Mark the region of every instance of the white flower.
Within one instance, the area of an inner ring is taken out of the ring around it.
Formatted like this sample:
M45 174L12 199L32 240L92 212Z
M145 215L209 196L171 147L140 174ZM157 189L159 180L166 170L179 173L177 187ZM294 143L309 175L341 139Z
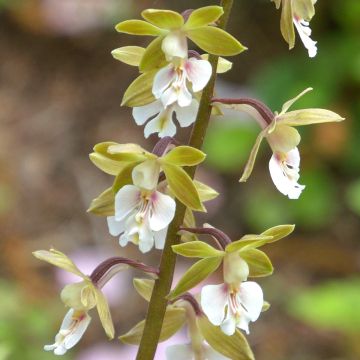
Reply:
M293 17L293 22L303 43L305 47L308 51L309 57L312 58L316 56L317 52L317 47L316 44L318 43L310 38L312 32L310 26L309 27L309 22L296 16Z
M135 167L133 170L132 176L134 185L125 185L118 191L115 197L115 216L111 216L107 218L108 225L110 234L114 236L120 235L119 242L121 246L126 246L129 241L139 245L139 249L144 253L150 251L154 245L158 249L163 249L168 225L174 217L176 204L171 197L156 190L158 179L159 169L156 162L149 160Z
M133 116L137 125L142 125L149 120L144 129L145 138L147 138L153 133L157 133L160 138L167 136L174 136L176 133L176 127L173 121L173 115L175 115L181 127L186 127L192 124L196 120L199 104L195 99L192 99L190 105L185 107L180 107L176 102L166 108L159 99L154 102L140 107L133 107Z
M188 88L187 80L192 84L192 91L195 93L200 91L207 85L212 73L212 68L210 63L206 60L199 60L195 58L191 58L186 60L180 60L179 64L170 63L170 64L159 70L155 76L152 91L156 99L160 99L164 106L166 107L176 102L181 107L185 107L190 105L192 101L192 95Z
M202 349L202 353L200 358L198 353L196 355L191 344L179 344L170 346L166 348L166 360L195 360L199 359L206 360L225 360L230 359L217 352L213 349L207 344L203 342Z
M65 316L62 323L59 331L55 338L55 343L51 345L45 345L44 348L45 351L54 351L54 355L64 355L68 350L76 345L80 340L87 328L92 318L84 311L75 311L74 309L70 309Z
M236 287L227 284L211 285L204 286L201 292L201 305L204 312L207 316L209 320L213 325L220 326L223 332L228 335L233 335L237 327L243 330L248 334L249 332L249 321L253 322L257 320L261 312L263 304L263 293L261 288L257 283L249 281L241 283Z

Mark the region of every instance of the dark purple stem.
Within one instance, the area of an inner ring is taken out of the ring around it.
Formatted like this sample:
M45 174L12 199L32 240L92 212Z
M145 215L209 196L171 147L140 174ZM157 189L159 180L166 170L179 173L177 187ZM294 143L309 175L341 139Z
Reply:
M181 299L182 300L187 301L192 307L196 315L196 316L200 316L204 315L204 314L199 304L192 294L188 293L186 293L180 296L174 300L169 303L173 303Z
M159 273L158 269L136 261L127 258L119 257L111 257L98 265L93 271L90 276L90 278L94 284L97 284L102 277L114 266L120 264L124 264L128 265L145 272L154 274L158 275Z
M174 143L174 139L171 137L170 136L166 136L166 137L160 139L155 145L152 151L152 153L158 156L159 157L163 156L165 152L170 144Z
M199 60L203 60L201 56L197 51L193 50L188 50L188 55L189 59L191 57L193 57Z
M195 9L188 9L184 11L181 14L184 19L185 23L186 22L191 14L194 10Z
M244 104L249 105L256 109L268 124L272 123L273 120L275 116L273 113L265 104L258 100L250 98L237 98L233 99L229 98L213 98L211 103L217 102L219 103L231 105L236 104Z
M192 228L180 227L180 230L182 230L197 234L205 234L213 236L220 243L222 250L224 250L228 244L232 242L230 238L225 233L220 230L216 228L211 227L207 228L208 227L198 228Z

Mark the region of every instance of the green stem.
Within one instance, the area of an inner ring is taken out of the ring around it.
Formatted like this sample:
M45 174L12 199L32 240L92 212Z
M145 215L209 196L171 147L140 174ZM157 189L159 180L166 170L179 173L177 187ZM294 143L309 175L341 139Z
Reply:
M181 237L177 234L183 223L186 207L178 201L176 203L176 212L173 221L169 226L164 249L162 255L159 270L159 278L155 283L147 313L146 321L136 360L151 360L154 358L160 335L167 304L166 297L171 288L176 261L176 255L172 250L172 245L179 243ZM189 145L196 148L201 149L209 122L211 113L211 100L213 95L216 78L216 70L218 62L218 56L209 55L209 61L212 66L213 72L208 84L203 91L195 124L189 141ZM220 21L219 27L224 29L227 23L234 0L222 0L220 5L224 8L224 13ZM193 178L196 171L196 167L192 167L187 170L189 175Z

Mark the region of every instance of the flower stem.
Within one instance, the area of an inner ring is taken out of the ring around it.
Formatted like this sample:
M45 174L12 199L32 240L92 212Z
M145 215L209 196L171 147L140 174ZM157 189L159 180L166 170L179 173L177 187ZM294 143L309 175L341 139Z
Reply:
M180 237L178 234L179 228L183 223L186 207L178 201L176 203L176 212L173 221L169 226L165 246L162 255L159 270L159 277L156 281L154 287L149 305L144 329L136 360L150 360L154 359L155 354L160 335L167 304L167 296L171 288L176 260L176 255L172 250L171 246L179 243ZM209 55L209 61L212 66L213 72L208 84L203 90L196 121L193 128L189 143L190 146L201 149L209 122L211 113L211 102L214 91L216 76L216 71L218 60L217 56ZM224 13L220 20L219 27L224 29L227 23L234 0L222 0L220 5L224 8ZM197 167L190 167L187 172L193 178Z

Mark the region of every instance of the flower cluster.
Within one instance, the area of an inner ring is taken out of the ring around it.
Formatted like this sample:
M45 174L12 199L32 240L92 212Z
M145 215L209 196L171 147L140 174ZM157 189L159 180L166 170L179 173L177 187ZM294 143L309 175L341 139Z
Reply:
M249 335L249 324L257 320L262 312L269 308L259 284L247 279L268 276L273 272L272 262L260 247L284 238L294 230L294 225L275 226L257 235L247 235L233 242L224 232L209 225L197 228L194 211L207 212L204 203L219 195L214 189L194 178L196 167L205 160L206 154L200 150L210 114L222 115L222 109L228 108L248 113L258 122L261 128L240 181L246 181L251 174L261 142L265 137L273 153L269 163L270 175L277 189L291 199L298 199L305 186L299 184L300 158L298 147L300 135L295 126L342 121L342 117L332 111L315 108L287 111L299 98L311 89L307 89L284 104L280 113L274 112L255 98L223 99L213 97L215 75L231 69L232 63L219 56L234 56L247 49L223 28L228 16L220 6L207 6L180 14L171 10L147 9L141 13L143 20L127 20L116 25L116 30L121 33L150 36L154 38L147 47L125 46L112 51L113 58L139 69L139 75L129 86L123 96L122 105L130 107L136 124L143 125L145 138L156 132L160 138L151 152L134 143L101 142L95 146L89 158L97 168L113 177L112 185L92 200L88 211L96 215L106 217L110 234L118 238L121 248L134 243L143 254L154 248L164 250L159 270L127 258L113 257L99 264L90 275L84 275L65 254L55 250L34 252L35 257L77 275L82 281L65 286L61 293L62 302L69 308L53 344L45 346L45 350L61 355L78 343L91 321L90 311L96 307L105 332L111 340L115 332L108 305L101 289L115 275L131 266L153 276L147 279L134 279L134 287L144 299L151 302L148 310L160 310L158 328L161 342L166 340L187 324L190 342L169 347L166 352L168 360L193 359L238 359L253 360L254 356L242 331ZM314 14L314 0L273 0L278 8L282 5L281 30L291 49L295 42L294 25L312 58L316 53L316 43L310 39L309 22ZM201 258L188 269L167 296L175 263L175 256L167 258L171 250L182 257ZM141 338L147 339L145 319L119 338L125 343L138 345ZM173 138L177 131L175 120L184 128L192 124L199 118L188 145L183 145ZM222 266L223 282L204 286L196 296L189 292ZM201 234L209 234L218 246L212 246L198 239ZM188 39L205 53L189 50ZM204 130L197 134L197 123ZM199 108L208 110L203 115ZM156 288L155 281L161 285Z

